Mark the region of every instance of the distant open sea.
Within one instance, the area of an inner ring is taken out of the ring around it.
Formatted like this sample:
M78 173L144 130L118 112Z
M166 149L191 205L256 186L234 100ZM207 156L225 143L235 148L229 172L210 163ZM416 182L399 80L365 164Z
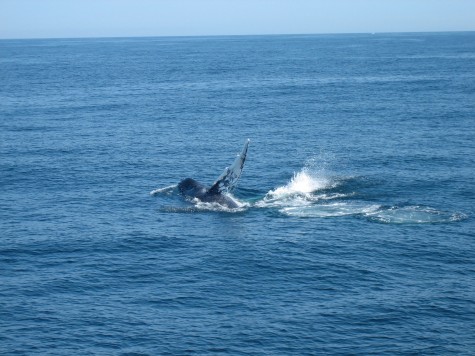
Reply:
M333 35L17 40L0 40L0 355L320 355L324 354L475 355L475 32ZM234 197L241 207L233 209L181 197L175 185L188 176L210 186L236 156L247 138L251 139L247 160Z

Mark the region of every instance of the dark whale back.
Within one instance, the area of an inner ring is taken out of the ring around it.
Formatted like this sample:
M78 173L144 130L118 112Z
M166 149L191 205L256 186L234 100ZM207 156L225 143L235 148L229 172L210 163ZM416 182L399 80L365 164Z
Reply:
M229 208L239 208L238 204L232 199L224 194L218 191L212 191L192 178L187 178L178 183L178 189L181 195L192 199L196 198L203 202L216 203Z
M208 190L206 187L195 180L191 178L187 178L183 180L178 184L178 186L179 192L184 196L193 198L196 197L199 199L206 194Z

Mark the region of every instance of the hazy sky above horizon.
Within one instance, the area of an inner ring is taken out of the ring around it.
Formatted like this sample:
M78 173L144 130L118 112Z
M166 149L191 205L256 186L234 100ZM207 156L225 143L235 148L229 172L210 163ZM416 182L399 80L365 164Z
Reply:
M468 31L475 31L475 0L279 0L80 0L0 0L0 38L111 37L146 36L231 35L266 34L352 33L391 32Z

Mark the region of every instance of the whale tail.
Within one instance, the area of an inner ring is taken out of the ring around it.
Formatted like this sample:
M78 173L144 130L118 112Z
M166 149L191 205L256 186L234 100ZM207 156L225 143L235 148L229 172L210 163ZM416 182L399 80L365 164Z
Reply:
M209 190L209 193L216 194L230 192L234 189L241 175L243 169L247 154L250 139L247 139L241 152L236 158L233 163L230 167L226 167L224 171L213 184Z

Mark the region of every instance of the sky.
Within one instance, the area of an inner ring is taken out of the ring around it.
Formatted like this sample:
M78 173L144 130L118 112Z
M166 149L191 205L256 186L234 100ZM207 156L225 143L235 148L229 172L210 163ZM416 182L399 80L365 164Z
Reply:
M57 38L102 37L165 36L248 35L267 34L297 34L399 32L466 31L475 31L475 0L0 0L0 38Z

